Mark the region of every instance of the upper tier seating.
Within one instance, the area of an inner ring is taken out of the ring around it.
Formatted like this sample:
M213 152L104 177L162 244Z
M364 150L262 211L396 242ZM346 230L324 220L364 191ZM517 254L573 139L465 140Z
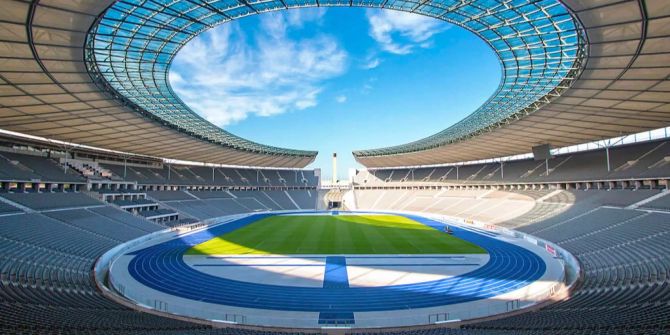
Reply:
M28 181L30 180L41 179L41 176L37 175L34 171L22 165L16 160L12 160L6 157L6 153L0 153L0 175L3 179L12 180L24 180Z
M27 154L23 154L4 152L0 152L0 178L10 180L14 180L31 181L36 180L56 182L63 182L82 183L86 181L79 173L71 169L66 169L57 162L46 157Z
M133 165L124 166L104 163L99 166L112 172L119 179L124 179L128 181L135 181L141 184L152 184L159 185L163 184L197 186L270 186L310 187L314 187L319 183L312 170L264 170L237 168L215 168L199 166L165 165L161 168L157 167L144 167Z
M514 183L585 181L592 180L638 178L655 178L670 177L670 141L662 140L624 145L610 148L610 171L607 170L606 153L604 149L595 150L561 155L549 160L549 175L544 162L528 159L498 163L492 163L456 166L418 168L409 170L404 168L395 169L360 171L354 181L360 185L376 185L392 182L446 182L470 184L493 183L503 182Z

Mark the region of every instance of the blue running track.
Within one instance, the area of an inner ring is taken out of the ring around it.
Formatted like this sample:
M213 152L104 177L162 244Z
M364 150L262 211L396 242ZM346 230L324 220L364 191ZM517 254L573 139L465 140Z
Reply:
M323 287L300 287L273 285L245 282L218 277L201 272L187 265L183 258L184 253L193 246L245 226L272 214L256 214L130 253L133 257L128 269L133 278L147 287L169 294L198 301L238 307L328 313L339 315L346 313L405 309L432 307L468 302L492 297L521 288L541 278L547 268L544 261L537 255L527 249L468 230L451 227L456 236L481 246L489 253L490 259L485 265L463 275L427 282L379 287L349 287L340 280L345 267L336 269L331 280L328 274ZM436 229L442 229L444 224L419 216L403 215ZM335 266L342 260L332 259L330 263Z
M327 256L323 283L323 288L348 288L349 286L346 259L344 256ZM353 312L328 312L320 312L319 317L319 324L355 324L355 319Z
M323 288L349 288L348 277L346 258L343 256L327 256L326 259L326 264L325 268L323 284Z

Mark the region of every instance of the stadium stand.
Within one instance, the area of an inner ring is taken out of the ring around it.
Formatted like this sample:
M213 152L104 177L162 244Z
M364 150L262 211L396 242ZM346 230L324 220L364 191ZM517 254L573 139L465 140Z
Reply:
M292 199L295 204L301 209L314 209L316 205L315 205L317 200L316 196L317 194L316 190L308 190L304 191L294 190L289 190L285 192L287 192L287 196Z
M594 190L586 191L564 190L529 192L524 190L492 193L486 190L461 191L421 190L414 191L416 197L424 197L440 203L439 197L448 198L459 206L435 206L426 210L456 217L481 220L485 211L475 204L463 205L467 200L479 198L478 204L489 199L485 208L505 207L510 196L504 193L520 194L516 201L544 204L557 204L556 208L528 206L528 212L509 220L496 222L499 226L514 228L557 243L577 257L583 267L582 285L573 293L571 298L536 311L497 320L467 325L463 333L539 334L642 333L662 333L668 330L667 320L670 315L670 247L664 242L670 232L670 213L649 212L642 209L628 209L632 204L662 194L658 201L668 202L660 190ZM407 190L360 190L356 192L358 209L370 208L399 210L404 209L398 199L404 199ZM425 334L418 331L410 334Z
M146 210L138 212L138 214L150 220L158 222L165 222L178 221L180 215L174 210L163 208L158 208L160 209Z
M316 190L290 190L286 191L276 190L258 191L191 191L187 193L180 191L159 191L162 196L163 203L173 208L203 220L227 215L258 211L279 210L315 209L316 203ZM151 191L147 194L156 194Z
M222 198L226 199L235 197L230 193L225 191L190 191L189 193L196 197L196 198L203 199L207 199L212 198L217 199Z
M670 232L669 198L660 185L615 183L613 190L588 188L586 182L567 187L565 182L552 183L539 177L538 182L519 186L517 178L532 164L523 161L507 163L506 174L511 180L493 178L495 164L458 167L465 181L454 181L454 168L388 170L380 175L386 182L376 182L377 186L355 184L354 208L438 213L460 219L482 221L520 230L557 243L574 254L584 266L581 284L570 299L517 316L466 325L461 329L408 330L401 334L455 333L460 334L562 334L658 332L667 329L664 322L670 302L668 292L670 269L669 251L664 242ZM0 239L5 252L2 256L2 286L3 332L48 333L45 327L68 333L89 333L104 330L108 333L148 332L171 333L234 334L245 330L216 330L208 327L135 312L103 298L91 280L90 271L97 256L119 243L172 226L254 211L314 209L320 200L315 187L247 189L255 179L257 171L221 168L231 185L208 185L198 177L208 169L199 167L171 168L170 175L189 185L167 184L167 169L134 166L131 180L123 180L117 168L110 168L111 176L96 192L49 191L44 187L18 189L0 194ZM290 186L298 173L286 170L265 170L259 180ZM613 174L603 170L591 171L591 160L578 160L586 164L582 168L577 164L560 176L583 175L578 169L590 170L592 181L611 180ZM646 173L657 177L667 175L667 169L655 163L663 154L647 159ZM17 172L19 177L6 179L17 184L28 170L10 163L0 171L4 176ZM101 175L88 176L72 168L82 180L101 184ZM642 144L650 152L658 152L665 142ZM566 158L556 157L563 163L553 171L570 166ZM362 170L356 180L373 177ZM74 309L81 312L63 319L67 312ZM615 320L607 317L608 313L625 316ZM634 159L619 158L630 167ZM635 157L640 150L623 151ZM30 169L29 175L35 175L42 169ZM411 182L419 176L427 182ZM58 161L50 160L59 172ZM147 218L159 218L151 223ZM622 176L619 169L614 177Z
M2 170L2 175L3 179L28 180L28 181L32 180L39 179L41 178L30 169L24 166L19 164L18 161L13 161L9 159L5 156L0 154L0 167Z
M249 176L246 183L239 179L222 178L226 183L211 184L200 173L213 170L200 167L176 167L122 166L75 158L71 152L68 160L47 158L40 150L9 149L0 152L0 177L4 190L0 194L0 333L19 334L144 334L257 334L246 330L215 330L210 327L137 312L110 301L100 293L92 279L92 270L95 260L106 251L123 242L160 230L222 216L269 209L255 197L295 209L294 200L303 208L313 208L316 179L290 183L288 176L302 175L302 171L267 170L264 174L272 177L270 184L296 185L299 189L237 191L237 196L219 186L250 186L255 183L256 171L239 172L232 168L214 169L215 175ZM285 182L280 182L281 173L285 174ZM279 197L274 201L267 194ZM72 182L80 186L76 188L71 187Z
M133 200L116 200L112 201L112 203L122 208L138 208L138 207L142 209L146 208L150 209L153 207L157 206L157 202L147 199L137 199Z
M165 228L122 211L81 193L30 193L26 194L2 194L6 199L10 199L40 213L25 213L2 202L3 214L0 218L0 279L0 333L36 333L40 334L59 333L73 334L142 332L151 333L158 331L180 333L201 330L202 326L136 312L110 301L100 294L92 280L91 270L94 262L105 251L122 242ZM69 209L82 206L87 208Z
M442 333L475 334L610 333L625 333L622 329L653 332L666 329L663 320L668 317L667 309L652 307L667 306L670 263L668 246L664 242L670 231L670 214L626 208L642 200L662 194L657 190L507 190L460 190L428 189L388 190L355 190L358 208L370 208L400 210L424 210L453 216L487 218L487 209L525 202L528 213L538 211L534 204L554 204L561 209L518 223L525 214L498 224L519 229L556 242L578 257L584 268L583 282L572 298L536 311L502 319L469 325L464 329L449 330L445 329L407 331L401 334L425 334ZM90 269L95 258L107 249L121 242L162 228L157 225L98 201L83 193L2 194L7 199L44 213L24 213L0 217L0 236L7 251L2 257L4 330L38 329L43 325L66 331L76 332L99 327L113 333L140 327L146 331L160 331L164 333L234 333L238 330L212 330L206 327L134 312L108 301L97 292L90 280ZM160 191L160 196L172 192L164 203L198 214L200 219L250 211L239 202L246 199L260 205L256 195L268 199L281 193L254 191L200 191L192 193L198 200L181 191ZM59 204L66 204L61 211L48 211L58 205L43 206L38 200L25 198L36 195L49 197ZM309 194L291 192L291 198L301 204L313 200ZM76 307L82 313L63 319L56 316ZM623 317L615 320L605 317L609 312ZM288 205L288 196L275 201ZM69 243L74 239L78 240L76 249ZM486 205L479 205L467 201L483 201ZM414 199L409 207L403 199ZM654 201L665 200L663 196Z
M263 187L313 187L317 185L317 181L312 171L292 170L258 170L240 168L236 169L230 168L217 168L194 166L172 165L164 165L160 167L152 167L133 165L126 166L106 163L99 166L111 172L110 178L121 180L134 181L151 189L159 185L200 186L220 186L225 187L240 186Z
M6 174L14 179L22 179L30 181L34 179L55 182L68 182L81 183L86 180L78 173L61 165L57 162L44 156L40 153L35 153L35 155L4 152L0 152L0 160L7 162L3 167L10 167ZM15 168L11 168L12 164Z
M104 204L83 193L8 193L4 194L0 194L3 198L35 210L43 210L63 208L74 207L103 206Z
M281 210L293 210L298 209L295 203L286 192L282 191L268 190L270 191L261 191L265 196L273 202L277 204Z
M0 214L8 214L21 212L21 210L11 205L7 204L3 202L0 202Z
M431 330L431 332L482 333L577 333L588 327L601 331L627 329L655 331L665 329L662 321L667 315L663 308L652 308L668 304L669 250L663 241L670 231L670 213L666 214L668 197L658 189L579 190L543 189L463 189L436 187L402 189L355 189L357 208L430 212L473 220L485 221L520 230L556 242L577 256L584 268L582 284L571 299L522 315L470 325L460 330ZM176 210L201 220L258 210L313 209L317 200L315 190L174 190L153 191L110 190L99 193L120 195L110 205L95 199L95 193L55 192L1 193L0 237L5 247L20 246L26 253L17 255L17 247L2 257L3 309L7 310L5 328L19 330L31 321L66 331L104 327L112 332L133 329L131 319L152 331L216 333L220 331L201 326L136 313L108 301L98 293L90 280L90 269L95 258L118 243L161 229L161 226L114 207L137 204L161 204L173 210L155 209L139 214L145 216L174 214ZM83 312L67 321L54 317L70 306L76 306ZM385 179L404 174L412 178L408 169L390 173ZM607 312L626 316L613 321L604 316ZM472 167L472 175L481 176L481 167ZM500 208L516 208L508 213L501 213ZM629 207L652 197L638 208ZM127 323L112 323L114 317ZM22 207L36 212L23 213ZM68 242L77 239L76 248ZM63 287L76 289L52 291ZM659 212L646 212L647 207ZM572 320L569 327L564 320ZM35 253L46 254L38 258Z
M670 211L670 197L664 196L658 198L644 204L641 207L660 210L669 211Z
M261 191L256 191L252 190L250 191L231 191L230 193L234 195L238 198L253 198L260 203L265 207L274 210L281 210L283 209L277 202L270 198L269 198L267 194Z
M241 206L245 208L249 211L267 211L270 209L269 208L265 206L255 198L248 197L248 198L243 197L239 197L233 200ZM225 198L220 200L225 201ZM241 212L245 212L247 211L243 211Z
M495 162L483 164L461 165L407 169L377 169L360 172L356 177L355 181L358 186L393 184L411 182L447 182L467 185L505 183L529 184L538 183L564 183L603 180L640 180L666 177L670 162L670 143L666 140L630 144L609 148L610 171L607 170L607 162L605 149L594 150L560 155L548 161L548 176L544 160L540 161L529 159L503 162L501 167L501 163ZM636 187L633 182L628 187Z
M195 198L186 193L182 191L147 191L147 195L158 200L162 201L185 200L191 200Z

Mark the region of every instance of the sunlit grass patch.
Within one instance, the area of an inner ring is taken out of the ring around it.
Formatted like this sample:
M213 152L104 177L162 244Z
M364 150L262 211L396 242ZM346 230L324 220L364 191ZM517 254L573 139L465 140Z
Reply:
M390 215L297 215L295 216L274 216L265 218L229 233L214 238L191 248L186 254L195 255L266 254L436 254L476 254L487 253L481 247L402 216Z

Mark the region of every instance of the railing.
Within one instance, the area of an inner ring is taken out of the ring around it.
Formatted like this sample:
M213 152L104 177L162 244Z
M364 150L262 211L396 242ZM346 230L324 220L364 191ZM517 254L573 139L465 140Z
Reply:
M327 321L323 322L320 323L321 328L353 328L351 327L355 325L355 320L353 319L328 319Z
M429 314L428 319L428 323L431 324L447 322L450 320L449 315L449 313L435 313L433 314Z

